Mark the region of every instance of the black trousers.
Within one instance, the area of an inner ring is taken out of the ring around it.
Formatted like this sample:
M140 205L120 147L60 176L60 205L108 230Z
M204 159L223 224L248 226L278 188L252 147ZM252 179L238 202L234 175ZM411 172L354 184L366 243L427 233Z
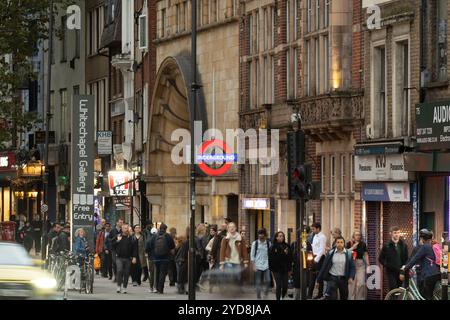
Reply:
M156 284L156 288L158 292L162 293L164 292L164 288L165 280L167 275L169 262L168 260L162 260L158 261L155 261Z
M276 290L276 300L280 300L281 296L283 298L286 296L288 288L288 273L286 272L273 272L274 278L275 278Z
M329 280L327 283L328 287L327 292L330 296L327 296L327 300L337 300L337 292L339 289L339 296L340 300L348 300L348 279L345 278L347 277L339 277L331 275L330 274Z
M432 300L433 298L433 293L436 283L441 280L441 274L438 274L431 276L424 279L423 284L423 291L422 293L425 299L428 300Z
M117 278L117 266L116 262L117 258L116 257L116 253L115 251L111 251L112 265L112 269L114 277Z
M174 260L170 260L168 266L168 272L170 284L173 285L177 282L177 273L176 264Z
M141 284L142 268L139 262L135 263L137 264L132 264L131 267L131 276L132 282L136 282L138 285L142 285Z
M312 267L311 274L310 283L308 289L308 295L307 293L308 298L312 298L313 293L318 275L321 269L324 260L324 256L322 256L318 263L314 262L313 269ZM323 295L323 281L319 281L319 288L318 297L322 297Z
M108 277L106 276L112 277L113 273L112 266L112 260L111 253L106 254L105 252L102 252L100 256L101 258L101 273L103 277Z
M386 273L388 281L389 289L389 291L400 287L402 286L402 282L399 278L400 273L399 272L395 272L388 270L387 269Z
M117 286L119 286L123 285L124 288L127 288L130 271L131 264L131 260L127 258L121 258L117 257L116 260L116 264L117 272L116 276L117 282Z

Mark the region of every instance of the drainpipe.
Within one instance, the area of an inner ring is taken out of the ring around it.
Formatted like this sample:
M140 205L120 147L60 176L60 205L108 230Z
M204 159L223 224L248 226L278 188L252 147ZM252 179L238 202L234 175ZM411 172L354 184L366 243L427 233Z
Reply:
M427 0L421 0L420 11L420 43L419 41L420 47L420 98L419 102L422 103L425 101L426 92L424 80L424 73L426 68L424 59L425 55L425 50L424 46L425 40L425 24L426 4Z

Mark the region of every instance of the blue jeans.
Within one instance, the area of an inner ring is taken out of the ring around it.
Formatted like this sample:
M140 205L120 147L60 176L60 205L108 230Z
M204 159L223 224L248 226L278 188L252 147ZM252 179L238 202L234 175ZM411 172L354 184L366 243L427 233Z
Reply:
M267 295L269 291L271 281L270 272L269 268L265 270L256 270L255 273L255 282L257 294L259 298L261 294L261 278L263 278L264 290L264 294Z
M241 271L241 265L239 264L225 263L224 265L224 269L228 282L236 285L240 285Z

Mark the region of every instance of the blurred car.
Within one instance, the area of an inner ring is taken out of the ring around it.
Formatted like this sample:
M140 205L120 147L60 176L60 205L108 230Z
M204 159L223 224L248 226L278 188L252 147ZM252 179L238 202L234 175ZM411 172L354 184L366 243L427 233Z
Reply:
M0 300L5 299L52 299L56 297L56 291L57 283L54 277L49 273L38 267L26 251L23 246L14 243L6 242L0 242Z

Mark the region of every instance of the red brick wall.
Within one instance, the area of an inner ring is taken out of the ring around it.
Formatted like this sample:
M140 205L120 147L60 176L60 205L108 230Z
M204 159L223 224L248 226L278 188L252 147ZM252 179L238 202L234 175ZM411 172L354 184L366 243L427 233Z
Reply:
M353 0L353 24L352 47L352 87L356 89L357 88L363 88L364 82L363 73L362 73L364 61L363 48L364 50L364 41L362 29L363 28L362 24L364 17L361 5L362 0Z

